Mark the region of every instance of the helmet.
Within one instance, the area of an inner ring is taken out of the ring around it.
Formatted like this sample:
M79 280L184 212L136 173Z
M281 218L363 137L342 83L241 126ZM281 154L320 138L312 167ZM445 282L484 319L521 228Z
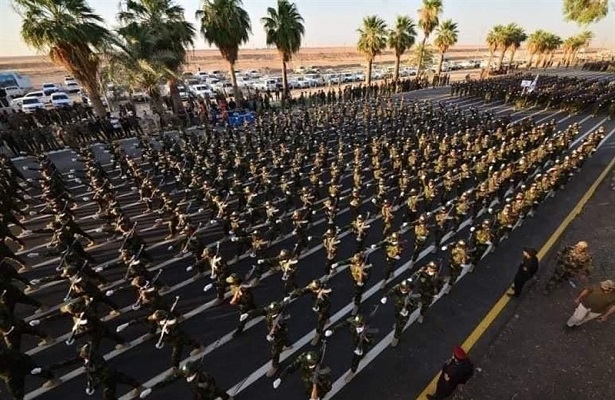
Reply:
M195 361L187 361L181 368L181 372L186 375L191 375L195 374L198 370L198 366L199 364Z
M311 281L308 286L309 288L314 290L315 289L320 289L321 285L322 287L322 282L318 279L314 279L316 280Z
M490 226L490 221L487 219L486 219L482 222L482 226L486 227Z
M353 317L351 321L353 325L357 326L361 326L365 325L365 318L363 315L359 314L357 314L357 315Z
M433 261L431 261L427 264L427 268L430 269L438 269L438 268L437 264Z
M279 311L280 313L282 307L281 307L280 303L274 301L270 303L267 308L269 313L274 314L279 314Z
M79 350L79 356L82 358L89 358L89 357L91 354L92 350L90 344L84 344Z
M167 312L163 310L157 310L152 314L151 318L156 321L160 321L168 318L169 315L168 312Z
M407 292L411 290L412 286L411 282L410 282L407 280L402 280L400 284L400 289L405 292Z
M241 283L241 279L237 273L233 273L227 277L225 281L227 281L225 282L232 285L236 285Z
M466 246L466 242L463 240L458 240L457 242L457 246L463 247L461 246Z
M316 366L317 365L319 361L319 357L317 352L313 351L308 351L310 352L305 353L304 359L309 367L311 368Z

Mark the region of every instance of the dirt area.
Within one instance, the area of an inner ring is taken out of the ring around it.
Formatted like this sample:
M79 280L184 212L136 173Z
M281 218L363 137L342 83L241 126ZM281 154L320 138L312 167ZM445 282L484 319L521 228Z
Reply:
M301 66L311 66L324 69L333 68L360 68L365 62L365 58L352 47L315 47L302 49L290 64L291 69ZM0 57L0 70L12 70L17 71L30 77L34 86L39 86L44 82L62 83L66 73L63 68L53 65L45 56L31 56L27 57ZM237 70L255 69L272 74L279 73L281 66L279 55L275 49L241 49L236 67ZM227 70L228 67L216 49L191 51L188 56L186 71L195 71L199 69L207 71L216 70ZM457 46L446 52L446 58L452 60L485 59L489 56L486 48L474 46ZM394 55L391 51L387 51L382 55L376 58L376 65L392 65L394 61ZM519 50L514 59L521 60L527 56L523 50ZM409 55L404 55L402 62L407 61Z
M548 298L541 294L546 280L545 272L552 272L553 254L541 263L540 281L525 294L497 338L488 348L484 357L473 361L479 370L462 393L457 394L456 400L502 400L506 399L525 400L603 400L615 398L615 353L613 349L613 333L615 329L615 317L605 322L592 321L571 332L566 331L563 326L575 308L574 299L585 285L574 288L565 283ZM615 279L615 263L612 256L615 243L615 173L611 172L580 215L567 230L556 248L582 240L589 242L595 268L590 284L607 279Z

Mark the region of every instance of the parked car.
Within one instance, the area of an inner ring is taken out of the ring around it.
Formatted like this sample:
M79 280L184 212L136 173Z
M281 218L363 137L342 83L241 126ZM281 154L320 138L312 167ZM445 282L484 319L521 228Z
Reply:
M199 97L204 98L208 95L210 97L214 95L214 93L209 85L203 84L199 84L191 86L190 90L192 94L196 97Z
M69 107L73 105L73 102L67 94L63 92L55 92L50 95L50 101L52 105L54 108Z
M49 95L58 91L59 91L60 88L53 83L44 83L42 86L42 92L43 92L45 96L49 96Z
M30 97L26 98L24 97L21 104L21 110L25 113L30 113L35 112L36 109L45 109L45 105L44 104L39 98L35 97Z
M65 76L64 81L64 85L67 86L72 83L76 83L75 79L71 76Z
M196 73L196 77L199 81L200 82L206 82L208 79L209 75L207 72L203 71L199 71Z
M24 97L24 90L17 86L8 86L4 88L7 97L12 98Z
M325 85L325 81L323 77L319 74L313 73L315 74L306 74L305 77L307 80L311 82L311 86L314 87L324 86Z
M74 82L69 82L69 83L65 85L66 90L65 91L69 93L78 93L82 90L81 89L77 82L73 81Z
M11 101L11 105L21 107L23 103L24 99L33 98L37 98L40 102L44 104L46 101L47 103L47 98L42 91L34 91L28 93L22 97L16 98L15 98Z

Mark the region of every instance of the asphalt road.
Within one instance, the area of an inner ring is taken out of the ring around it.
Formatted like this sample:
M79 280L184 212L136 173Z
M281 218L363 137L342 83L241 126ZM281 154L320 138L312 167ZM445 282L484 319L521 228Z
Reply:
M392 305L380 306L371 325L379 328L378 343L362 361L360 374L346 386L341 378L349 368L352 351L348 332L337 333L330 339L324 363L331 367L335 385L329 399L383 399L410 398L420 393L449 355L452 347L463 340L508 286L514 274L522 246L540 246L613 156L615 121L584 115L566 115L560 112L536 109L517 111L500 103L483 104L479 99L449 97L447 88L419 91L406 95L410 99L434 99L446 107L457 105L463 109L491 110L499 116L508 115L514 120L532 116L540 123L556 118L561 129L575 122L581 125L581 136L604 125L608 136L600 150L589 160L563 191L540 206L535 218L528 220L491 254L486 259L483 266L457 284L451 294L444 297L431 308L423 324L410 324L396 350L388 347L394 319ZM215 375L219 385L240 399L301 399L305 397L297 374L289 377L278 390L273 390L270 380L264 376L269 366L269 345L265 338L267 331L261 318L248 323L246 334L232 341L230 337L239 317L235 307L226 304L212 308L213 291L204 293L202 289L210 281L208 276L195 281L185 269L189 264L188 259L174 258L179 249L168 249L173 241L165 241L165 227L154 227L156 214L144 214L144 206L138 202L138 194L131 192L131 184L116 176L112 183L118 187L122 207L132 220L139 221L138 229L155 261L153 269L164 269L162 277L171 288L168 299L180 295L178 310L187 317L182 327L206 346L203 368ZM126 350L114 350L113 343L104 341L101 349L114 367L131 375L148 386L152 380L169 372L170 348L156 350L152 340L143 340L146 330L135 326L121 333L132 343ZM120 242L107 242L105 237L95 231L100 222L91 218L97 207L87 199L86 189L73 180L71 169L80 169L69 150L49 154L56 165L72 183L74 197L82 200L76 214L81 226L92 233L99 244L88 250L101 264L116 258ZM295 346L282 354L282 361L289 361L308 348L316 324L309 298L301 298L290 305L289 337ZM85 375L75 368L63 368L58 374L64 383L50 390L39 388L41 381L36 378L27 378L27 399L85 399ZM297 280L300 286L323 274L325 255L319 243L325 227L319 212L309 233L316 238L301 259ZM348 271L341 270L332 279L332 324L349 316L352 287ZM53 345L37 348L36 339L25 337L23 348L44 366L75 355L76 346L67 347L61 339ZM262 280L261 285L253 290L258 304L264 305L284 297L277 273ZM383 294L379 288L384 270L375 267L365 293L362 310L371 310ZM55 307L62 302L68 288L65 283L46 285L32 295ZM57 263L52 257L25 258L34 269L26 274L30 279L52 274ZM188 388L182 381L150 394L149 399L191 398ZM212 244L223 236L221 228L207 225L211 217L192 209L194 222L204 222L203 237ZM72 325L67 317L44 324L43 328L56 337L66 335ZM339 249L338 259L349 257L355 249L353 237L345 236ZM22 254L44 251L45 238L32 236L27 238L28 249ZM123 291L112 296L125 309L135 301L133 292ZM379 219L374 219L366 244L379 241L382 229ZM130 311L108 321L113 328L144 313ZM410 251L405 250L396 273L396 282L410 274L403 266L410 257ZM42 228L50 219L34 215L26 223L29 229ZM243 274L250 269L253 260L243 258L230 269ZM131 138L121 142L130 156L139 156L140 152ZM288 234L285 239L271 249L270 255L293 245ZM111 270L103 273L112 283L120 280L124 272ZM103 164L109 164L109 157L100 146L94 145L97 156ZM338 217L337 226L346 226L351 219L346 211ZM374 252L370 260L376 267L383 264L381 252ZM30 320L34 309L18 308L19 315ZM424 254L417 266L442 255ZM35 165L30 159L14 160L18 166ZM467 226L454 237L465 238L468 234ZM230 244L223 244L224 253L232 251ZM373 186L365 189L367 197L373 194ZM400 227L400 217L398 212L394 227ZM347 177L343 181L347 190L351 179ZM367 203L364 210L376 211ZM123 388L119 393L127 393L131 388Z

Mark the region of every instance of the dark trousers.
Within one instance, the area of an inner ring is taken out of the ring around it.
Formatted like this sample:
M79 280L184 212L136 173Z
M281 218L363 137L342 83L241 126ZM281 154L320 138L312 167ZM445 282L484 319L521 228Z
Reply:
M532 278L532 275L526 274L528 273L517 272L514 279L514 295L515 297L519 297L521 295L523 287L526 283L528 281Z

